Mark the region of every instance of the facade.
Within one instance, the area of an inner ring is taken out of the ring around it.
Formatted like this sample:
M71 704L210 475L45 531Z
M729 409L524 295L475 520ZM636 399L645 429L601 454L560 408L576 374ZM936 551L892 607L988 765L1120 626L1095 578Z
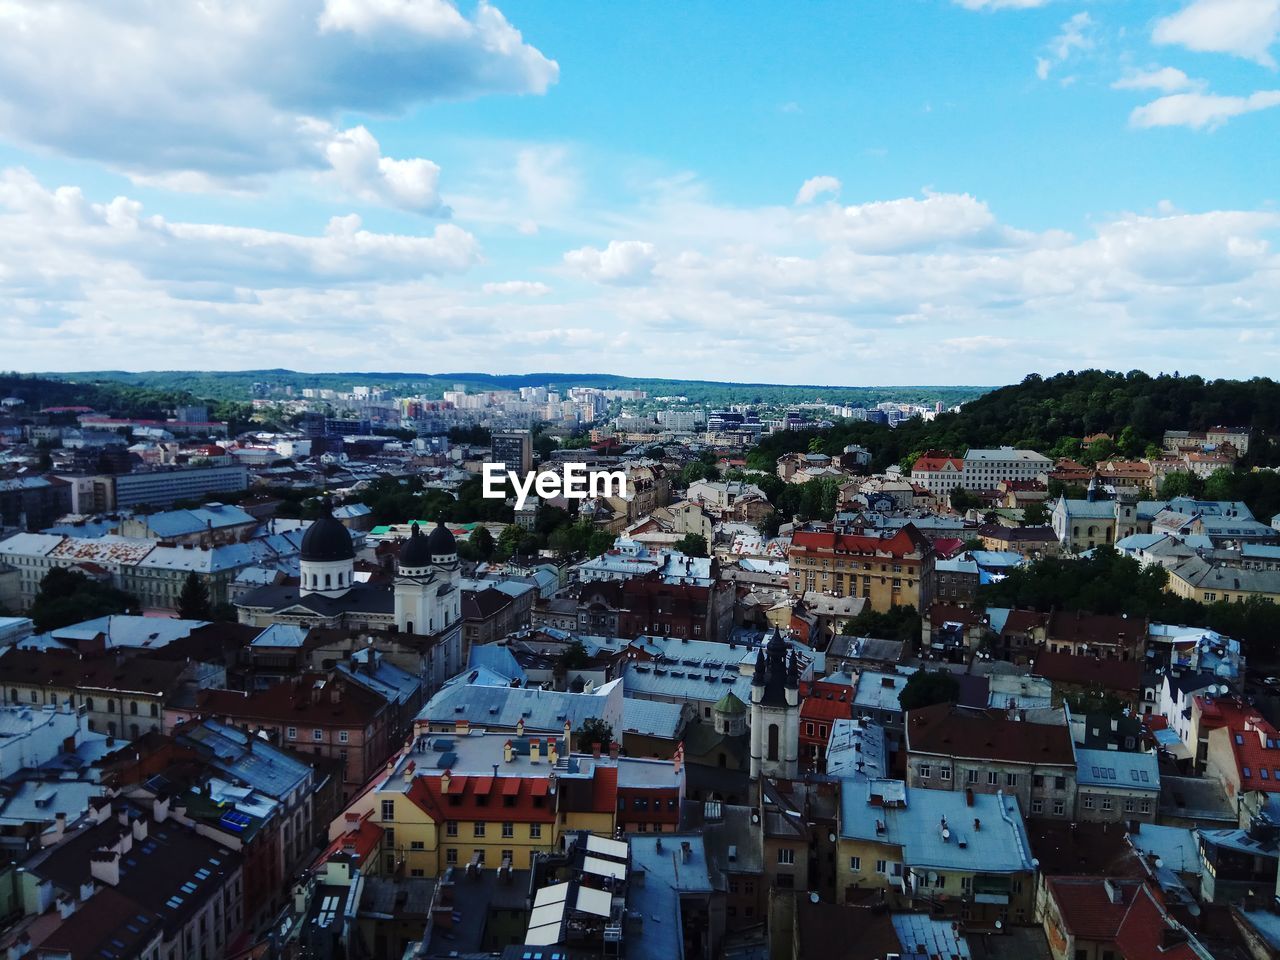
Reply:
M119 509L143 506L161 507L170 505L179 500L197 499L212 494L244 491L248 485L248 469L244 465L200 467L122 474L111 477L114 488L113 507Z
M491 442L491 462L501 464L507 469L522 477L531 472L533 465L532 433L527 430L493 431Z
M49 526L73 510L72 483L55 477L20 477L0 480L0 530L7 527L22 530L35 530Z
M907 781L908 787L977 794L997 793L1016 800L1020 808L1032 816L1063 819L1074 816L1077 787L1077 770L1070 729L1064 724L1043 724L1008 718L1003 711L966 712L947 703L908 712L906 724Z
M1034 451L1014 449L1010 446L991 449L969 449L963 461L961 484L966 490L995 490L1001 481L1033 480L1051 470L1053 465L1050 459Z
M1159 805L1160 791L1159 765L1155 754L1110 750L1076 749L1078 771L1077 776L1078 794L1076 819L1080 821L1127 822L1138 821L1154 824Z
M767 646L758 652L750 693L750 774L753 781L762 776L787 780L795 779L798 771L799 733L799 694L800 670L794 651L788 656L786 644L776 629Z
M1253 599L1274 603L1280 600L1280 570L1267 570L1225 566L1196 555L1187 558L1169 568L1166 590L1178 596L1208 604L1218 602L1243 602Z
M912 482L920 484L936 497L941 498L948 497L953 490L963 485L964 458L940 451L930 450L917 459L912 468L911 475Z
M934 554L930 543L909 523L892 535L883 537L816 531L798 531L793 537L788 556L792 592L798 594L817 591L865 599L876 611L885 611L894 606L911 605L918 610L926 609L932 600L934 587Z

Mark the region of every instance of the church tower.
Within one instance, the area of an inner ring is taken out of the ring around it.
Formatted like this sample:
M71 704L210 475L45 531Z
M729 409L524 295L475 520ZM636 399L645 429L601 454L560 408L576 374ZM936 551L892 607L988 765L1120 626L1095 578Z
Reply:
M300 596L316 594L336 599L344 595L353 587L355 551L348 529L332 516L331 503L326 499L323 515L308 526L300 543Z
M417 523L412 524L411 534L400 551L394 583L395 625L402 632L431 635L459 621L461 592L458 588L458 559L455 537L440 521L427 537L423 535Z
M793 651L789 657L786 643L776 629L765 647L758 652L751 690L751 725L750 774L752 780L757 780L762 776L783 779L794 779L798 772L799 703L799 663Z

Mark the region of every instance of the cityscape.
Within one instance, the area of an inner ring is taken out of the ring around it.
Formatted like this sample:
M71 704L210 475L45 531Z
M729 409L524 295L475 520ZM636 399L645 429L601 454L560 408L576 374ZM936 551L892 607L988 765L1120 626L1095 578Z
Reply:
M1280 128L1280 0L937 0L604 4L516 0L0 0L0 775L0 960L1280 960Z

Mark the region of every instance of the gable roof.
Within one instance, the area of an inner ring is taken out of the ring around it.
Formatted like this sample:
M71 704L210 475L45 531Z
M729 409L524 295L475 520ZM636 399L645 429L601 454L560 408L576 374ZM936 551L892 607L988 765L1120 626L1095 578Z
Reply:
M908 711L905 728L908 753L923 753L951 757L1037 764L1076 765L1069 728L1064 725L1039 724L1008 719L1001 711L972 712L958 709L949 703Z
M1032 674L1054 682L1083 686L1096 686L1102 689L1124 692L1136 692L1142 685L1143 665L1141 661L1105 659L1089 656L1043 651L1037 656Z

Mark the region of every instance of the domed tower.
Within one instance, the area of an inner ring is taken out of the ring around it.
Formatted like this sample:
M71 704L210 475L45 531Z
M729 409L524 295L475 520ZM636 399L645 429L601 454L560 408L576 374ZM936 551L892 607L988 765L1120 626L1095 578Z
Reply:
M355 552L349 530L332 516L331 504L326 499L323 515L307 528L300 545L300 596L318 594L329 597L341 597L349 591L353 584Z
M1138 494L1129 488L1117 492L1114 509L1115 513L1115 542L1119 541L1138 532Z
M750 719L751 731L751 779L758 779L761 775L783 779L794 779L798 772L799 686L799 664L793 653L788 659L787 645L776 628L766 647L758 655L752 683Z
M733 737L740 736L747 732L747 705L730 690L712 707L713 723L714 729L717 734Z
M455 538L441 521L429 535L423 535L417 522L412 525L410 536L400 549L394 586L395 616L398 629L406 633L434 634L460 618L460 592L457 588L458 564Z

